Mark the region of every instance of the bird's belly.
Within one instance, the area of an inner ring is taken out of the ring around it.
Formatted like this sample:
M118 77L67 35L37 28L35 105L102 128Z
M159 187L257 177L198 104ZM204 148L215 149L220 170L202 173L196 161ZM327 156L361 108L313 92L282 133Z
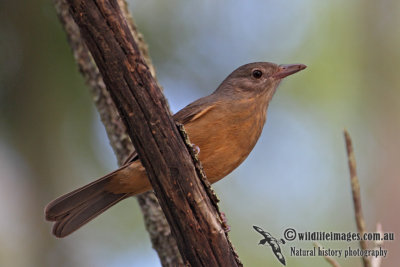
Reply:
M216 182L226 176L241 164L247 157L256 143L261 132L262 126L250 120L239 123L222 123L217 121L212 123L208 120L203 120L208 124L203 126L199 119L196 123L184 125L186 130L192 143L200 148L200 152L199 157L208 180L212 183Z

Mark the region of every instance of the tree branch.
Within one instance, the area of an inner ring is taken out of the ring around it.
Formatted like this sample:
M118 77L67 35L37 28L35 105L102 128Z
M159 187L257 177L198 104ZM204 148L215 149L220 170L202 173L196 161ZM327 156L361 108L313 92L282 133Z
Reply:
M201 182L197 177L191 156L188 152L168 109L164 98L141 55L138 46L132 36L116 0L106 1L84 0L69 0L71 14L78 25L84 40L97 64L112 98L127 128L132 141L146 170L147 174L168 221L177 240L179 249L187 263L193 266L236 266L240 264L237 260L221 224L219 215L214 204L209 198Z
M66 0L54 0L57 13L66 33L76 61L82 74L90 88L96 106L106 130L112 148L117 158L120 166L132 152L134 148L128 136L127 131L107 90L98 69L81 37L79 29L69 12ZM183 265L183 261L177 246L175 238L173 237L169 226L153 192L148 192L138 196L137 199L142 211L147 231L149 232L153 248L157 251L162 266L178 266ZM119 0L119 4L127 19L130 30L137 43L144 58L151 71L153 76L155 76L154 68L151 62L146 44L142 36L137 30L124 0Z

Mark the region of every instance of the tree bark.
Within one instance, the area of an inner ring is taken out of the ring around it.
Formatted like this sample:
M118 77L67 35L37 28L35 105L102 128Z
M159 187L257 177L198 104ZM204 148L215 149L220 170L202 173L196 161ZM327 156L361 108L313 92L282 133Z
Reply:
M112 148L117 158L118 164L121 165L125 160L134 150L134 148L128 136L127 131L107 90L98 69L81 37L79 29L69 12L69 7L66 0L54 0L57 13L67 35L68 41L71 47L80 71L84 77L91 90L95 104L106 130ZM183 261L177 246L176 241L172 233L164 215L153 192L147 192L137 197L137 199L142 211L147 231L149 232L153 248L156 250L162 266L179 266L183 265ZM125 16L132 34L138 44L142 54L154 77L155 71L150 59L147 46L142 36L137 30L124 0L118 1Z
M221 223L221 218L215 203L209 197L201 179L199 179L191 157L173 120L167 106L166 101L141 55L137 44L133 38L118 4L116 0L107 1L103 0L68 0L71 14L80 29L82 36L98 67L108 90L126 126L130 137L146 170L147 174L162 208L171 227L181 253L186 263L195 266L236 266L240 264L233 250Z

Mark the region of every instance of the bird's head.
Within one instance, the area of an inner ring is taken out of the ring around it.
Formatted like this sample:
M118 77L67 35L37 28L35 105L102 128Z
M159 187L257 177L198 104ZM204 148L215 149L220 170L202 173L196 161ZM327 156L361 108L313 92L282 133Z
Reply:
M279 65L267 62L254 62L256 63L251 63L241 66L232 72L217 89L214 93L228 95L234 98L243 98L243 96L247 96L251 97L265 95L269 96L271 98L280 82L284 78L306 68L306 65L300 64Z

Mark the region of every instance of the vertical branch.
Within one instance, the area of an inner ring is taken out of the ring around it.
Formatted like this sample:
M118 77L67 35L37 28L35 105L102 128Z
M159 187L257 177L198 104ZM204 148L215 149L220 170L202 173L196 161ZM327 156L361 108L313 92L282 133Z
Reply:
M362 250L367 250L367 244L365 240L363 240L363 235L365 234L366 230L365 222L362 211L360 192L360 188L359 181L357 176L356 167L356 162L354 153L351 139L349 133L344 129L344 135L346 144L346 148L348 157L348 162L350 174L350 178L352 191L353 201L355 212L355 218L358 231L361 235L360 246ZM363 257L363 261L364 267L370 267L371 265L368 257Z
M80 71L84 77L91 91L96 106L106 130L112 148L117 158L119 165L135 150L128 135L127 131L107 90L97 67L94 62L90 53L83 41L78 27L69 12L66 0L54 0L54 2L58 16L67 35L67 37ZM173 237L169 226L153 192L147 192L137 197L140 206L142 211L146 227L151 239L153 248L157 251L162 266L178 266L183 265L183 261L178 249L175 238ZM141 34L137 31L126 4L125 0L118 0L120 6L128 22L129 27L133 36L138 44L141 52L154 77L155 77L155 71L150 59L147 46Z

